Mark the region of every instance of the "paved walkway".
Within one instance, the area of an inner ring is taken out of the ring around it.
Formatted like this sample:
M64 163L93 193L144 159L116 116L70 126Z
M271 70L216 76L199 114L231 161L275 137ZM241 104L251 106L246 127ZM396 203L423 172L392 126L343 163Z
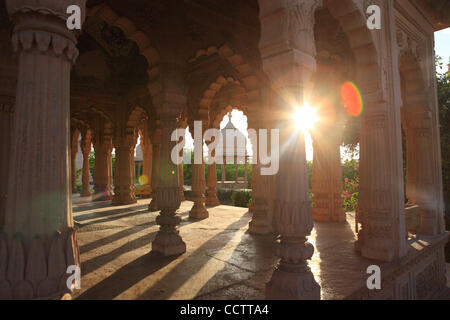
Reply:
M246 209L226 206L221 206L209 209L210 219L195 221L189 219L188 214L193 202L183 202L180 209L182 220L180 233L187 245L187 253L177 257L166 258L151 253L151 243L159 228L154 221L158 213L147 212L148 200L141 200L135 205L116 207L111 207L109 202L74 204L73 212L80 229L78 235L81 254L82 268L81 290L75 291L74 298L83 299L225 299L229 300L254 299L263 299L265 283L269 281L277 260L274 251L275 238L271 236L254 236L247 232L251 216ZM355 254L353 247L355 236L352 230L353 217L350 213L347 218L350 223L326 224L316 223L310 239L317 249L310 264L311 269L322 288L322 299L341 299L353 292L367 279L366 270L370 262Z

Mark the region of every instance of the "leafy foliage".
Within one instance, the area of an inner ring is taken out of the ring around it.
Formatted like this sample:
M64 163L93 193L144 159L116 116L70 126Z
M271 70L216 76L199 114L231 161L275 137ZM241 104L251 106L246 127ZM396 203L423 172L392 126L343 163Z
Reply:
M442 155L442 165L443 183L444 199L446 208L446 229L450 231L450 73L444 74L437 71L437 78L438 100L440 124L441 151ZM437 70L442 70L443 63L441 57L436 57ZM450 242L446 247L445 253L447 262L450 262Z
M252 198L251 193L251 191L243 190L241 191L237 191L233 192L232 197L232 202L233 206L240 207L248 208L250 204Z

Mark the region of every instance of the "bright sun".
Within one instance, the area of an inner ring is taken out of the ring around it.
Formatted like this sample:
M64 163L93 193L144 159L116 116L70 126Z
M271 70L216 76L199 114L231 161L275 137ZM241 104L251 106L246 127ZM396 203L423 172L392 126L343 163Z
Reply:
M297 112L292 116L295 120L296 126L303 131L306 132L313 129L315 124L319 119L316 113L316 109L312 108L309 104L306 103L303 107L297 107Z

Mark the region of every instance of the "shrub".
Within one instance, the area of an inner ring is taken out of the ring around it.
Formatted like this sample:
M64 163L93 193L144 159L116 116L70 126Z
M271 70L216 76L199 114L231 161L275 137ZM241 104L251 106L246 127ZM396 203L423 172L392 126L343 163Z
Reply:
M244 191L236 191L232 193L232 202L233 206L240 207L248 208L250 204L251 200L251 191L246 191L248 190Z
M221 188L217 190L217 196L221 204L225 205L229 205L232 204L232 199L233 189L223 189Z
M359 186L360 182L359 177L359 163L355 160L353 160L344 162L343 170L344 186L344 190L342 195L344 207L345 212L350 212L355 211L358 203L359 191Z

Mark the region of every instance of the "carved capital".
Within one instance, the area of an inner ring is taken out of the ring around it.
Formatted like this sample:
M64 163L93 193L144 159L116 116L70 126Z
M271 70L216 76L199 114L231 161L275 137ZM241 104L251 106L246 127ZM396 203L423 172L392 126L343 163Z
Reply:
M299 50L305 54L315 56L314 25L314 14L316 9L323 4L321 0L289 0L285 1L275 0L259 0L260 10L260 16L262 31L260 45L263 58L279 54L288 50Z
M7 9L13 23L15 25L12 38L13 47L15 51L23 50L28 51L36 49L42 53L46 53L50 50L57 56L65 56L70 62L74 63L78 55L78 51L76 47L76 32L68 30L66 25L66 21L69 15L66 12L68 6L73 5L77 5L81 8L82 18L82 22L84 22L85 16L85 4L86 0L61 0L57 1L47 0L7 0Z

